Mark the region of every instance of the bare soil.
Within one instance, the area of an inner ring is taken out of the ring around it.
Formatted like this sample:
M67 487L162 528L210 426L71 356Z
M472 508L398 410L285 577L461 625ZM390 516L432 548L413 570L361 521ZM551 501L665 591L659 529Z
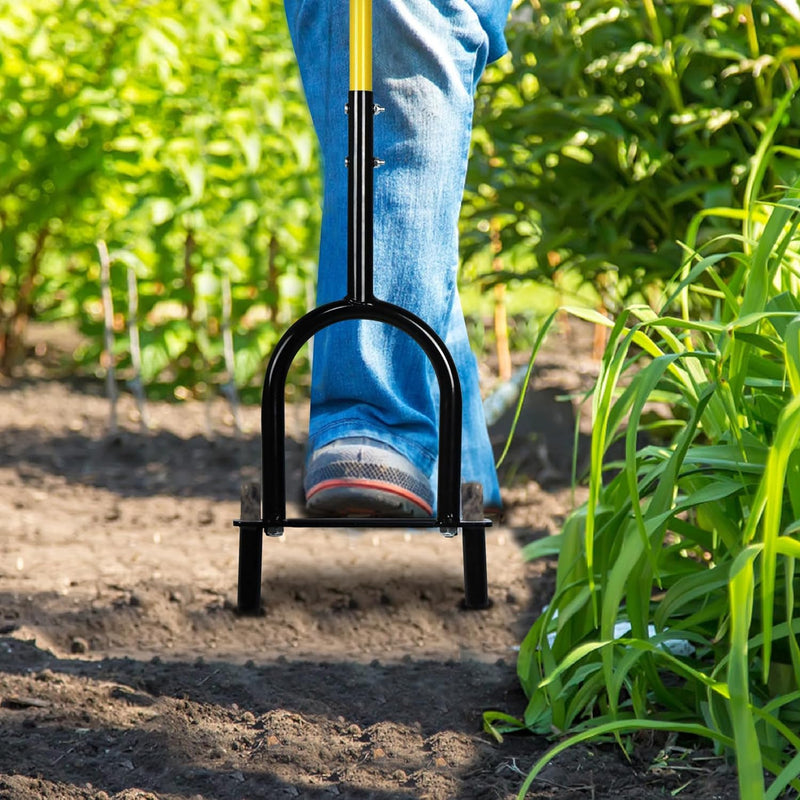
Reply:
M132 398L120 400L120 430L109 432L109 408L100 383L48 379L48 370L33 359L22 377L0 387L0 799L253 800L264 798L503 798L515 798L527 769L553 742L537 736L509 736L500 744L482 731L482 711L494 709L520 715L526 703L515 676L516 647L553 590L553 563L525 563L519 550L527 540L556 533L574 501L568 482L576 406L559 398L586 385L596 366L564 335L543 355L516 442L503 473L506 518L486 535L491 609L463 612L461 545L434 532L293 530L264 542L264 615L247 619L236 614L238 496L242 481L257 479L260 449L258 408L243 408L243 435L235 435L229 408L222 402L150 403L151 430L142 432ZM735 777L725 762L709 753L643 737L629 761L613 744L574 748L556 759L533 786L529 798L648 800L673 796L701 800L737 798ZM288 411L287 471L291 512L298 514L306 409L294 404ZM508 415L492 431L500 447ZM582 459L587 432L578 439Z

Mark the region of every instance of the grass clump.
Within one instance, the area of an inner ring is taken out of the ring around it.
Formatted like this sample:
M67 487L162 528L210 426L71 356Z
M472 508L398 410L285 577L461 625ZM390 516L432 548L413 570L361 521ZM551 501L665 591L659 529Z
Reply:
M572 313L610 327L609 341L592 398L593 427L588 501L569 516L560 535L527 545L527 558L559 554L555 595L522 642L517 671L529 701L522 720L495 711L485 714L486 729L497 735L520 728L562 737L534 766L519 793L521 799L545 764L565 747L595 737L612 736L624 745L623 734L638 729L659 729L710 739L735 758L742 798L771 800L800 790L800 610L798 606L800 537L800 192L796 186L775 202L751 203L743 216L743 233L714 243L713 255L690 252L674 292L659 313L645 305L629 305L613 322L587 309L571 309ZM689 318L690 293L701 292L713 301L713 314L702 320ZM621 437L625 445L625 461L611 463L605 453ZM668 404L673 414L656 420L647 411L651 403ZM637 432L647 427L650 444L637 445Z

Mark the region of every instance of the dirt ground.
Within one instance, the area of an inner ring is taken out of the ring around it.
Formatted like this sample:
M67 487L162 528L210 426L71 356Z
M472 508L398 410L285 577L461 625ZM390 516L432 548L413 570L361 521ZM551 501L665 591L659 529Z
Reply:
M553 743L533 736L508 736L501 745L482 732L482 712L491 708L521 715L526 701L515 678L516 647L552 590L553 563L524 563L519 549L527 540L555 533L574 500L568 486L574 407L557 399L589 381L595 366L561 337L543 357L515 446L503 475L506 518L486 535L491 609L463 612L461 545L434 532L293 530L264 542L264 616L243 619L235 613L238 499L241 482L258 478L258 408L243 409L243 435L235 436L229 407L220 402L150 403L151 431L141 431L131 397L120 400L120 430L109 432L109 408L100 383L53 380L33 362L24 377L0 385L0 799L255 800L262 798L454 799L515 797L528 767ZM630 762L611 744L569 750L547 768L528 798L648 800L667 797L730 800L737 797L734 774L722 759L670 743L643 740ZM298 515L306 410L294 405L288 411L287 471L291 512ZM492 430L499 446L507 417Z

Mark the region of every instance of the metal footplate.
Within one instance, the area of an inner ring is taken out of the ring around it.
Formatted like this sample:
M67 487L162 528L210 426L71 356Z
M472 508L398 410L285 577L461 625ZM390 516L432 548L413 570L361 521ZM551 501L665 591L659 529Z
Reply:
M267 523L261 516L261 492L258 483L243 484L241 499L241 518L233 521L240 530L238 608L240 614L252 615L261 613L262 549L263 535L274 537L282 536L285 528L369 528L438 529L447 539L462 534L464 582L464 595L463 608L468 609L484 609L489 607L485 541L485 529L493 524L483 516L483 496L481 483L464 483L461 488L462 517L454 528L437 517L409 518L354 517L338 518L313 517L309 518L284 518L277 524Z

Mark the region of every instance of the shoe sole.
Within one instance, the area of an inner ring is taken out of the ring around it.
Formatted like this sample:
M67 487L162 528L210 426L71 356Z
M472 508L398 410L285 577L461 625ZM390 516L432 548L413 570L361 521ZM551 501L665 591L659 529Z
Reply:
M393 484L361 479L330 479L316 484L307 494L306 501L308 512L318 516L389 517L422 517L431 516L433 511L431 506L415 494Z

